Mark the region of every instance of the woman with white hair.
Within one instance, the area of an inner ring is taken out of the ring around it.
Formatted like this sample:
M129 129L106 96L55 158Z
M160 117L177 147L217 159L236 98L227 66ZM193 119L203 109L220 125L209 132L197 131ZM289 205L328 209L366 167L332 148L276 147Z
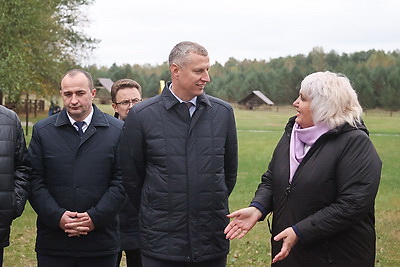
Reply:
M290 118L284 133L275 150L267 171L262 176L261 182L249 207L231 213L227 216L233 219L225 229L226 239L242 238L259 220L264 220L267 214L272 212L272 266L374 266L376 237L375 233L374 204L379 184L382 163L368 135L368 131L361 119L362 109L358 101L357 96L348 79L342 75L326 71L310 74L302 81L299 96L293 104L297 112L296 116Z

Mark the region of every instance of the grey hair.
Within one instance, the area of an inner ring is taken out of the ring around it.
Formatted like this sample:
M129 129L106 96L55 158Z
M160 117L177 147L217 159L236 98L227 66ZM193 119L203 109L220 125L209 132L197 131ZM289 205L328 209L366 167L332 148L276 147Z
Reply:
M341 74L326 71L313 73L305 77L301 83L300 93L311 100L310 108L313 118L314 125L320 122L326 123L330 129L336 128L346 122L355 127L361 122L362 112L362 108L358 101L356 93L347 77Z
M204 47L197 43L188 41L184 41L175 45L173 49L171 51L169 55L169 66L172 66L172 64L183 65L186 63L187 56L191 53L197 54L203 56L208 56L208 52Z

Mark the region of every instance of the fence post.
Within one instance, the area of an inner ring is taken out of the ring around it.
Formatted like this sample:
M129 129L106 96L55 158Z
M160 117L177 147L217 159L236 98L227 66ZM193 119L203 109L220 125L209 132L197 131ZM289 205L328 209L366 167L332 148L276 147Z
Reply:
M29 112L28 107L29 95L27 92L25 102L26 119L25 128L26 126L26 132L25 136L28 136L29 132L29 127L28 129L29 121Z

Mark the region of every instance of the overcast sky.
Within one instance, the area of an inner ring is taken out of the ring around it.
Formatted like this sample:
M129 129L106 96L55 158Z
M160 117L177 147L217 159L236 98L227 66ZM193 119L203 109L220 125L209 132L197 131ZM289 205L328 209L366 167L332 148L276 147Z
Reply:
M327 52L334 50L340 54L372 49L390 51L400 49L400 0L394 0L265 0L205 0L199 1L179 0L95 0L94 4L85 9L84 13L89 21L85 30L86 34L101 41L86 64L96 64L100 66L110 66L114 63L121 65L125 63L134 64L161 64L167 60L170 50L180 41L188 40L198 42L207 48L212 63L217 61L223 64L231 57L240 60L247 59L268 60L274 58L300 54L307 54L315 47L321 47Z

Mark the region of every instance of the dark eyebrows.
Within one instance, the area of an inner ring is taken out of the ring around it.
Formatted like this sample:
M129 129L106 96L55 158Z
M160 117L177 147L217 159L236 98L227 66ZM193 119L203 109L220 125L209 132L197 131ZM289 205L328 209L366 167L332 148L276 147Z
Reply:
M61 93L64 95L69 95L78 94L76 95L80 94L78 95L86 94L86 90L79 90L74 92L70 91L65 91Z

